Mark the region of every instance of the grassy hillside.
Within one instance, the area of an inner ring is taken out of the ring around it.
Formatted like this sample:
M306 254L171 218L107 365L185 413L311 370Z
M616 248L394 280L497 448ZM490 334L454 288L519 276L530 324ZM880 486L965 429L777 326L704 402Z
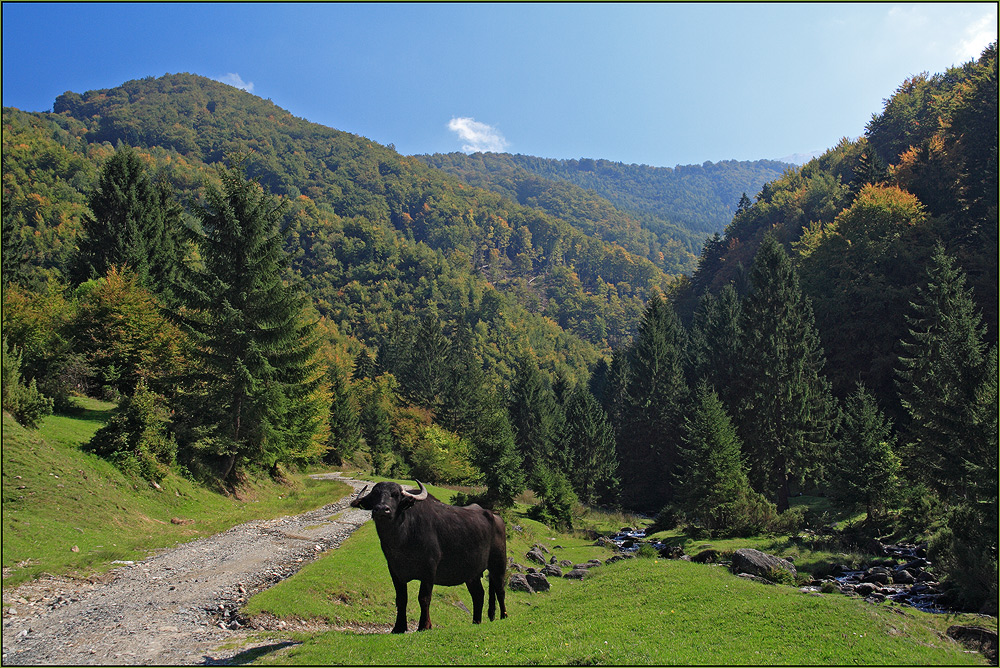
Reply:
M399 636L338 631L297 635L291 648L277 643L237 657L263 664L310 665L341 664L400 665L586 664L639 665L688 664L864 664L921 665L980 664L984 661L942 635L954 618L871 604L842 596L807 594L795 587L763 585L735 578L722 567L651 558L640 558L596 568L584 582L550 578L552 590L537 594L507 592L509 619L473 626L465 587L436 587L431 608L433 631ZM388 629L394 619L393 591L373 525L367 524L343 545L277 586L250 599L247 614L267 613L285 619L321 619L336 625ZM507 553L523 563L523 555L536 541L549 547L559 559L607 558L611 554L588 539L558 534L524 517L514 517ZM410 584L409 620L417 619L416 582ZM439 498L449 498L447 490L431 489Z
M3 519L2 562L5 588L36 577L40 574L81 574L106 571L117 560L139 560L149 556L149 551L221 532L230 527L253 519L274 517L312 510L343 496L350 489L345 484L293 475L287 485L261 482L246 485L236 498L218 495L178 475L169 475L157 491L144 482L128 479L109 462L79 449L103 423L114 405L94 400L78 400L85 408L80 416L49 416L37 431L26 430L5 413L3 417L2 479Z

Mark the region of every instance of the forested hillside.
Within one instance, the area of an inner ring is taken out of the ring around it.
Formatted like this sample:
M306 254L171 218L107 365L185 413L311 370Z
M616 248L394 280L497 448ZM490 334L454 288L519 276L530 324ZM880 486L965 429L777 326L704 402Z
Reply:
M486 155L429 157L469 182L358 136L309 123L245 92L193 75L171 75L58 98L52 113L3 112L4 408L26 425L80 393L115 398L120 411L88 446L135 476L154 481L172 467L212 484L235 485L248 470L279 472L284 465L352 460L381 474L481 486L480 502L503 508L528 487L538 499L533 516L554 524L570 524L578 500L657 512L657 524L712 536L824 530L824 520L793 508L788 499L805 491L827 496L836 507L865 512L855 534L930 542L931 557L948 575L956 604L997 612L997 64L995 43L975 62L903 82L857 141L843 140L824 155L763 185L753 198L739 196L734 176L700 202L739 200L727 227L707 240L691 276L672 276L685 260L664 205L665 178L712 172L741 174L746 162L663 171L594 162Z
M698 254L706 237L721 231L730 221L742 193L757 193L764 184L781 176L791 165L769 160L707 162L701 165L679 165L674 168L629 164L598 159L556 160L523 155L451 153L417 156L430 165L459 176L469 183L503 193L524 203L550 210L607 209L609 203L620 211L613 230L593 229L605 238L635 243L639 253L648 246L647 256L656 261L661 252L666 271L676 266L690 273L680 249ZM638 223L640 231L632 229Z

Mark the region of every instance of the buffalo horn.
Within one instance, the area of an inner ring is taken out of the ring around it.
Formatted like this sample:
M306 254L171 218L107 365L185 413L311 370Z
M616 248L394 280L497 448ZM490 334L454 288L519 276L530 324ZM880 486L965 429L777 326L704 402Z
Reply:
M358 507L360 499L367 489L367 485L365 485L355 498L351 501L350 505L353 507Z
M417 482L420 490L418 494L413 494L404 490L403 491L404 495L411 498L415 501L421 501L427 498L428 493L424 485L418 479Z

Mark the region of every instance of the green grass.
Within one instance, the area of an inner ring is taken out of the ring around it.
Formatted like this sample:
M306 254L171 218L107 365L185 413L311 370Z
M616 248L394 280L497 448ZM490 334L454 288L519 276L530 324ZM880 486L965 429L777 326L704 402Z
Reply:
M161 484L161 490L155 490L145 482L126 477L105 460L79 449L106 420L113 406L104 402L78 400L85 410L80 415L47 417L37 432L23 429L8 414L3 414L2 483L3 514L2 562L5 588L45 574L82 576L114 567L113 561L140 561L156 549L218 533L245 521L304 512L343 497L351 489L341 482L313 480L303 475L291 475L288 485L261 480L241 488L238 499L214 493L181 476L169 475Z
M399 636L338 631L292 635L295 645L280 645L290 634L271 634L276 644L237 657L247 663L298 665L359 664L376 665L607 664L630 665L673 664L905 664L948 665L985 663L980 655L967 653L942 634L948 620L910 610L900 614L887 605L877 606L839 595L809 595L793 587L763 585L738 579L721 567L658 559L636 559L598 567L584 582L550 578L552 591L535 595L507 592L509 619L473 626L467 609L472 604L465 587L435 587L431 611L433 631ZM393 591L373 526L369 522L341 546L273 588L251 598L245 611L251 614L266 612L281 618L322 619L341 626L380 624L387 632L394 619ZM542 526L524 519L524 532L513 532L507 551L519 561L533 542L566 547L553 553L577 561L609 554L581 539L557 535ZM415 582L410 583L409 620L418 617Z

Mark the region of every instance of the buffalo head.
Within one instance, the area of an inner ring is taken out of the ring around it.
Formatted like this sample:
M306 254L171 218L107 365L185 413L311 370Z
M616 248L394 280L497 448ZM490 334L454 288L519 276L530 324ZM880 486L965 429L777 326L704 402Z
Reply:
M394 482L383 482L377 483L369 494L362 496L367 489L367 485L351 502L350 506L373 511L371 516L375 519L394 519L398 513L414 504L427 498L428 493L421 481L416 481L419 487L419 492L415 494L405 490L398 484Z

